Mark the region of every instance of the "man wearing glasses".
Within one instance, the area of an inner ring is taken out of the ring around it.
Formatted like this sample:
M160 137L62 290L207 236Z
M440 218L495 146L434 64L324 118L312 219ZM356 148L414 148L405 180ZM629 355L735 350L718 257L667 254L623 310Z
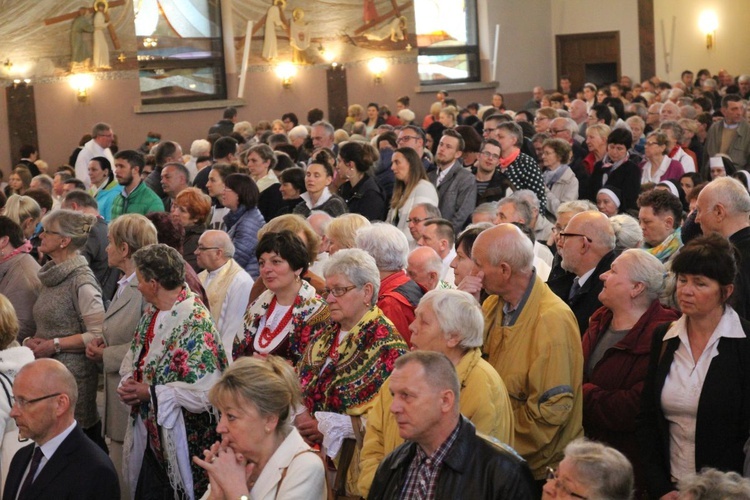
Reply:
M106 157L114 166L114 158L112 153L109 149L114 140L114 133L110 125L103 123L97 123L92 130L92 139L85 144L79 153L75 165L75 174L77 178L84 182L87 189L90 187L90 180L88 172L88 166L90 161L96 157Z
M558 235L558 251L562 258L561 266L568 273L548 282L549 288L570 307L576 317L581 335L587 330L590 316L602 305L598 297L603 287L603 282L599 279L600 275L609 270L614 259L615 235L607 216L600 212L591 210L580 213L572 217L565 230Z
M472 173L474 173L477 187L477 193L476 206L489 202L497 201L509 195L515 188L510 180L498 169L501 151L499 143L493 139L486 139L480 147L480 152L479 159L472 168Z
M406 125L398 131L397 144L399 148L404 147L409 147L416 151L421 159L426 172L430 172L436 169L429 156L425 151L424 147L425 139L425 135L422 129L413 125Z
M86 436L74 418L74 410L78 394L75 378L61 362L51 359L40 359L24 366L15 378L13 388L13 403L10 414L18 426L19 438L34 441L29 445L19 450L12 459L4 490L4 498L10 499L55 498L97 498L120 499L120 492L117 474L111 461L105 452Z

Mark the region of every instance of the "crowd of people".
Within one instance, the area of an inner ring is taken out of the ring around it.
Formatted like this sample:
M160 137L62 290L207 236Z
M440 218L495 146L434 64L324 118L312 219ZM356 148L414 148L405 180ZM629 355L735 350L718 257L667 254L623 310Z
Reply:
M283 499L365 498L578 498L603 499L750 498L747 446L750 438L750 248L750 76L683 71L679 82L621 80L599 87L588 82L576 93L565 76L552 94L538 86L522 110L507 110L500 93L487 104L459 103L442 90L422 122L405 96L397 100L395 113L375 103L351 106L345 123L337 130L314 108L305 125L291 112L272 122L243 123L233 107L184 153L181 145L153 131L138 149L118 149L112 125L98 122L65 164L49 175L34 146L25 146L0 200L0 422L4 496L8 498L60 497L77 488L92 498Z

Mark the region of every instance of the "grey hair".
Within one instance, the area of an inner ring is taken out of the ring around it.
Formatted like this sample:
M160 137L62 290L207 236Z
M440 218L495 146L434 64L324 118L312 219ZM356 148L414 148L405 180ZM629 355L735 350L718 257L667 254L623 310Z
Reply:
M588 200L571 200L573 201L564 202L560 204L555 215L559 218L561 214L568 213L580 213L585 211L594 210L598 210L595 204Z
M422 262L427 272L436 272L439 277L443 269L442 259L436 251L430 247L424 246L418 246L409 253L409 258L418 253L427 253L427 258Z
M409 245L405 235L399 229L392 225L383 222L360 228L355 238L355 242L357 247L364 250L373 257L379 270L388 272L401 270L406 268L409 249Z
M380 274L374 258L365 251L358 248L340 250L330 257L323 265L323 274L326 279L335 275L345 276L350 282L358 288L361 288L368 283L372 285L373 289L373 294L371 300L371 304L376 303L380 287Z
M589 498L597 498L612 500L630 500L633 496L634 478L632 465L622 453L611 447L583 438L579 438L569 443L564 450L565 458L572 462L577 474L578 480L589 488Z
M465 350L482 346L484 338L484 319L481 307L474 297L464 291L449 289L437 289L427 292L420 301L418 308L425 306L431 307L436 317L438 324L447 341L451 334L457 334L460 340L458 345Z
M494 217L497 211L497 202L487 202L481 204L476 207L472 213L472 215L476 214L491 215Z
M323 236L326 231L328 226L333 218L330 214L321 210L313 210L307 218L307 221L319 236ZM316 216L320 216L324 219L317 228L310 222L311 218ZM320 234L319 232L315 229L320 229Z
M574 136L579 133L580 128L579 126L574 119L568 117L567 119L566 117L566 126L567 130L571 133L571 136Z
M714 204L720 201L731 215L745 214L750 213L750 195L741 182L736 179L729 177L719 177L708 184L709 191L705 194L711 194L710 202L711 200Z
M615 235L615 245L614 252L618 255L628 249L639 248L643 240L643 233L638 220L627 214L619 214L609 218L609 220Z
M424 202L425 203L420 203L413 206L412 209L413 210L418 207L424 210L428 218L440 218L442 217L440 209L436 206L430 203Z
M318 127L322 127L325 130L329 137L333 137L334 133L334 128L329 122L322 120L315 122L312 126L312 128Z
M40 174L32 178L32 182L37 181L44 190L52 194L53 188L53 179L49 176L45 174Z
M678 144L682 142L684 134L684 131L681 125L676 121L670 121L665 121L661 123L659 128L663 130L672 130L675 139Z
M740 75L738 78L738 82L745 82L750 81L750 75Z
M228 234L224 231L218 230L206 230L203 234L214 238L214 245L219 247L222 251L222 255L226 258L233 258L235 253L235 246L232 241Z
M132 257L137 269L146 281L156 280L165 290L174 290L183 285L185 280L185 261L177 250L164 244L159 243L144 247L135 252Z
M627 256L632 261L627 269L627 273L632 281L644 283L646 296L650 302L660 297L664 290L665 286L665 278L666 268L662 262L653 255L642 249L631 248L626 250L621 254L621 258Z
M523 144L523 132L521 128L515 121L505 122L499 123L497 128L500 129L506 130L516 138L516 147L520 148Z
M695 500L722 500L731 498L740 499L746 499L750 498L750 480L733 471L728 472L724 472L711 468L703 468L699 474L696 473L688 475L679 481L677 486L680 493L680 498L688 498ZM687 497L683 495L687 493Z
M205 156L211 156L211 143L204 139L199 139L193 141L190 148L190 155L194 157Z
M309 133L307 128L303 125L299 125L294 127L289 131L288 135L289 139L293 139L304 138L308 137Z
M82 213L66 209L59 209L48 214L42 219L42 223L45 228L49 228L49 224L55 224L61 236L70 238L71 242L70 245L75 251L81 248L87 243L90 232L97 220L95 216Z
M521 189L513 192L510 196L511 199L517 199L524 200L530 204L534 210L539 211L540 207L540 203L536 194L532 190L526 189Z
M491 246L488 251L488 259L491 266L498 266L503 262L507 263L513 272L524 273L530 272L533 266L534 258L533 242L525 235L521 229L513 224L506 224L513 228L516 232L518 236L511 238L500 238L496 244Z
M521 198L505 197L498 201L498 209L503 206L510 204L512 204L523 220L523 224L527 226L531 224L533 217L533 206L526 200Z
M455 367L445 354L433 351L411 351L396 359L394 369L403 369L408 363L416 363L423 367L425 379L429 382L429 386L434 390L439 391L448 390L452 391L455 397L454 404L454 411L457 415L459 411L460 387L460 382Z

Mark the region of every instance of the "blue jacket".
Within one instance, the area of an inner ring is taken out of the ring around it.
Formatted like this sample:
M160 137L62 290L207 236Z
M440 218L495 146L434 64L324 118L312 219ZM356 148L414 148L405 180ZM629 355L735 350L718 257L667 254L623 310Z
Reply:
M114 180L102 189L98 190L95 196L95 200L97 201L99 213L104 218L107 223L111 222L111 210L115 197L121 193L124 187L120 185Z
M265 224L265 220L259 210L255 207L249 209L245 206L241 206L235 211L230 211L224 218L228 234L232 240L235 247L235 251L234 260L256 281L259 276L259 265L255 253L258 241L257 234L261 227Z

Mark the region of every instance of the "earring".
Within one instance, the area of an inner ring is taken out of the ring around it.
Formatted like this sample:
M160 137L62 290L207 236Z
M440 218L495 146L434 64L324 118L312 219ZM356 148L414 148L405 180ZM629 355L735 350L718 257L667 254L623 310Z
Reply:
M298 273L295 278L295 280L298 284L301 280L300 276Z
M268 433L270 433L270 429L267 425L265 428L265 432Z

